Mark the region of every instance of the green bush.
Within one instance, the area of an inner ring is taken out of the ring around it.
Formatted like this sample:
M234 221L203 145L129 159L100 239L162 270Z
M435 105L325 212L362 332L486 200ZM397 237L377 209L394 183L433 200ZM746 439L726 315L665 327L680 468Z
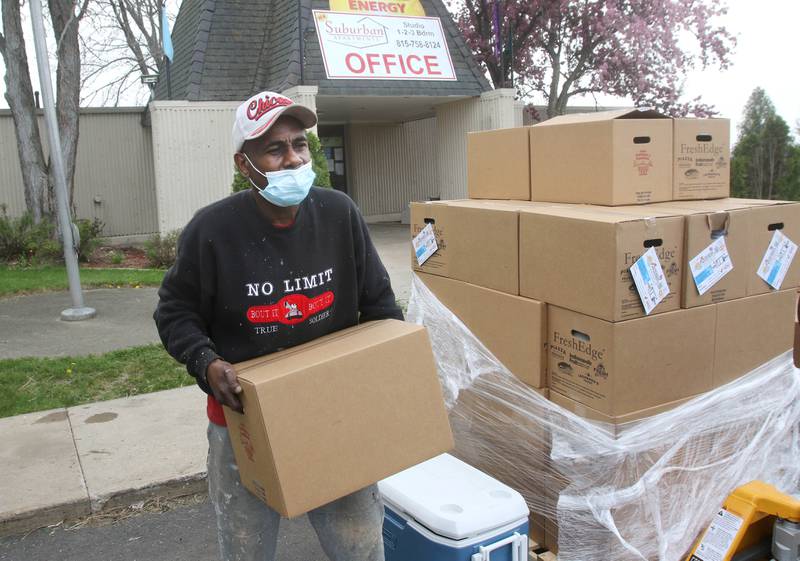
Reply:
M63 247L61 242L56 236L56 227L52 221L44 219L35 225L32 215L27 212L18 218L8 217L6 205L0 205L0 261L26 265L48 263L63 260ZM87 261L92 252L98 247L101 241L99 237L104 227L103 222L95 218L94 220L80 219L75 221L80 237L80 241L77 253L80 261Z
M316 175L314 185L320 187L331 187L330 175L328 170L326 157L322 148L321 142L317 135L308 130L307 134L312 160L312 167ZM234 165L234 174L232 184L232 192L234 193L251 188L251 184L247 178L243 176L236 165Z
M312 166L316 175L315 185L319 187L332 187L325 154L320 140L317 135L309 131L307 135L308 136L309 146L312 158Z
M102 241L101 236L105 225L101 220L94 218L93 220L85 219L79 219L75 221L79 233L80 239L77 251L79 261L86 262L94 251L98 248Z
M176 260L177 252L177 246L181 231L179 228L164 235L155 234L145 242L145 253L150 267L157 268L167 268L172 266Z
M234 163L234 173L232 185L232 192L234 193L245 190L249 189L251 185L247 178L243 175L241 173L236 165Z
M35 224L31 213L26 213L18 218L8 217L6 205L0 205L0 261L7 263L16 263L25 265L56 260L61 257L61 246L54 236L55 227L52 222L42 220L39 224Z

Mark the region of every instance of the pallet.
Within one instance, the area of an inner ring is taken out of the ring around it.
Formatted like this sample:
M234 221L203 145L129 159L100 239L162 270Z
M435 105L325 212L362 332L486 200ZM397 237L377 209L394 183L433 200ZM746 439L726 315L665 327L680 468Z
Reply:
M529 539L529 550L528 561L557 561L557 555Z

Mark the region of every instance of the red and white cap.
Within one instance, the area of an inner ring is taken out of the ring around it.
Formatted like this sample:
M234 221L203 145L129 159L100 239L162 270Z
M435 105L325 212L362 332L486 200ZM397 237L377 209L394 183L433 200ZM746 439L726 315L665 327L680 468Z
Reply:
M311 128L317 124L317 116L311 109L293 102L292 100L280 94L268 91L264 91L253 96L241 104L237 109L232 132L234 151L239 152L246 141L260 137L283 115L291 116L298 119L306 129Z

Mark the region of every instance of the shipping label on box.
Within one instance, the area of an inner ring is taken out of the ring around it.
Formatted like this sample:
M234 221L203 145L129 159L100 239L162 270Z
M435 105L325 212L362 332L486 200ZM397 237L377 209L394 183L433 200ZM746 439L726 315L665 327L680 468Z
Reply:
M434 274L515 295L519 294L519 251L518 212L512 207L495 204L491 201L462 200L411 204L411 236L418 236L426 226L431 225L438 250L420 266L412 249L412 268L417 271Z
M672 121L655 111L619 110L614 111L567 115L553 118L530 128L531 200L604 205L630 205L672 200Z
M438 246L436 240L432 224L426 224L426 225L420 232L420 233L413 237L412 242L418 265L422 265L438 250Z
M647 315L669 294L670 290L662 266L654 248L650 247L634 264L630 269L632 275L646 314Z
M623 252L620 261L618 296L619 301L616 307L618 312L613 319L619 321L641 317L654 311L659 312L674 310L679 308L682 289L681 280L683 253L681 229L679 221L673 218L668 221L668 235L655 238L648 237L654 233L641 233L630 242L631 250ZM661 273L653 279L653 294L647 298L649 305L645 306L641 294L631 273L634 265L648 252L656 257L661 267ZM661 243L659 247L645 248L645 244L654 239Z
M722 236L718 238L696 256L689 261L689 267L695 283L698 292L701 296L706 293L726 275L734 268L725 241L725 237Z
M739 199L718 199L703 201L678 201L653 205L658 211L679 213L685 215L685 258L687 262L683 268L683 280L682 307L689 308L741 298L746 295L749 270L750 221L747 214L756 206L755 201ZM720 253L723 238L726 253ZM694 274L699 276L701 292ZM717 267L712 267L711 257Z
M658 215L643 207L641 211L603 208L576 205L543 207L520 211L520 294L610 321L619 321L645 316L645 311L631 271L633 264L652 248L659 261L670 291L650 313L659 313L680 308L684 232L682 217L666 213Z
M797 249L797 245L779 230L776 230L770 243L759 266L757 274L776 290L780 289L784 279L794 259Z
M548 373L551 390L607 415L619 416L698 394L711 389L715 339L716 309L712 306L674 311L643 318L613 323L554 306L548 306L549 360Z
M685 119L673 119L674 158L673 187L673 200L722 198L729 196L730 186L730 121L726 119Z
M445 276L449 273L449 262L448 241L449 237L447 228L448 218L448 206L435 202L429 203L410 203L410 227L412 240L421 235L422 231L429 227L434 239L437 250L424 261L419 263L414 246L412 246L412 265L414 269L428 272Z
M797 288L800 284L800 260L794 258L788 259L792 251L792 246L800 240L800 203L777 201L768 201L761 205L750 209L748 216L750 222L747 291L748 295L762 294L775 290L774 286L770 284L769 279L777 280L779 275L783 277L780 289ZM763 271L761 267L766 257L771 263L770 271ZM778 251L770 251L771 244ZM781 236L776 236L776 232L780 232ZM785 242L786 237L791 243ZM783 245L783 251L778 250ZM778 258L773 260L771 256Z

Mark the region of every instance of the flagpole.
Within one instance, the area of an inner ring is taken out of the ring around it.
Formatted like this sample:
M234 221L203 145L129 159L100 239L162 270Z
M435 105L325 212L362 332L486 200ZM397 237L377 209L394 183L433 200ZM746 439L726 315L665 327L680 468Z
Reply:
M96 309L85 306L80 281L80 275L70 212L68 205L67 182L63 158L59 128L56 113L45 34L41 0L31 0L30 5L31 19L36 57L43 99L44 114L50 147L50 164L54 179L59 224L61 231L62 243L67 274L72 303L72 307L62 311L60 318L65 321L78 321L90 319L96 316Z
M170 59L167 57L165 57L166 69L165 67L167 81L168 99L171 100L172 98L171 82L170 69Z
M172 49L172 44L169 27L166 15L165 1L160 6L161 37L162 41L162 48L164 60L167 83L167 88L168 100L172 99L170 67L173 54Z

